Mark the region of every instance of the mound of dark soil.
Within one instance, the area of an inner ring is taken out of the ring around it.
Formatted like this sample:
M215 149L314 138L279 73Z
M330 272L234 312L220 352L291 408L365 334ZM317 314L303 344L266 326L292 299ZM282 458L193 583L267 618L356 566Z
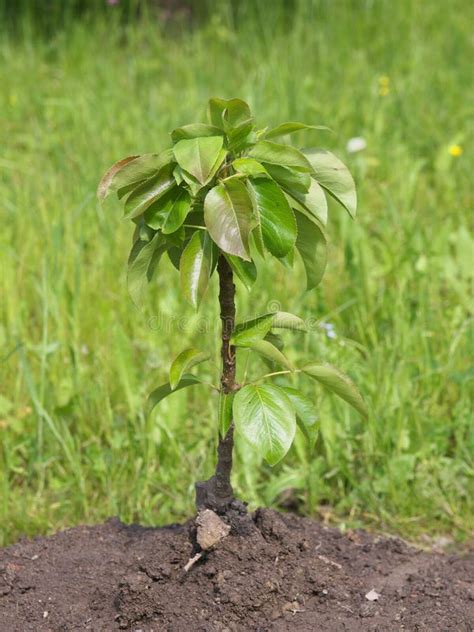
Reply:
M396 539L378 538L359 531L345 535L310 520L260 509L244 526L247 534L230 535L186 572L182 570L192 553L188 525L156 529L124 525L114 518L99 526L74 528L50 537L21 542L0 551L0 632L57 632L129 630L135 632L166 632L328 631L469 631L474 624L474 556L453 556L421 552Z

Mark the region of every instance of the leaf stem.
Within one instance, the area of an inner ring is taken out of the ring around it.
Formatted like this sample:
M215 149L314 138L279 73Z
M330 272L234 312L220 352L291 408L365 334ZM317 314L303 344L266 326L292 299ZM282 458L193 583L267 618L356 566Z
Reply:
M254 384L262 380L266 379L270 377L281 375L292 374L300 373L303 371L300 369L296 369L292 370L286 370L269 373L259 377L259 378L243 384L243 386L247 385L248 384Z
M220 387L212 383L208 382L203 382L201 383L208 386L212 389L219 393L220 391Z

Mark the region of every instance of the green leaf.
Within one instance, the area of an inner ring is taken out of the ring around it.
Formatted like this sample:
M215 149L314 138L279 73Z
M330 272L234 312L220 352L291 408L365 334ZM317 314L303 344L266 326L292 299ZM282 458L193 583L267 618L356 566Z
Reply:
M176 270L179 271L180 265L180 261L184 247L190 242L186 242L183 246L179 247L177 246L173 246L169 247L167 251L168 257L171 263Z
M256 340L264 339L268 337L272 328L279 328L306 331L306 325L302 319L292 314L285 312L279 311L277 312L264 314L256 318L245 321L236 325L231 338L231 344L242 347L247 347Z
M103 176L99 184L97 192L99 199L104 199L110 194L117 191L122 188L132 186L144 181L157 174L160 169L173 160L173 156L171 150L166 150L159 154L146 154L138 156L130 156L119 161L112 166Z
M252 131L254 126L253 119L248 119L236 127L230 126L224 120L224 127L228 140L228 149L234 152L238 152L255 143L256 139Z
M118 177L119 172L123 170L126 166L137 159L139 155L133 155L125 158L113 164L102 177L99 183L97 190L97 197L100 199L105 199L112 191L112 183L114 179Z
M128 290L133 301L138 308L141 305L144 293L148 285L151 280L157 265L162 255L166 250L166 244L162 234L158 232L151 240L137 240L133 246L129 258L127 278Z
M245 185L237 179L232 179L215 187L208 192L204 202L204 218L206 226L214 242L220 247L223 252L240 257L245 260L250 261L249 248L249 235L256 223L253 212L252 203Z
M258 161L251 158L239 158L233 161L232 165L236 171L245 175L250 176L257 176L261 174L268 175L267 170Z
M186 299L193 307L198 308L207 288L211 272L212 256L212 250L210 238L205 231L200 230L196 230L189 242L183 251L180 261L180 279L182 292Z
M173 175L178 186L182 184L184 180L183 174L183 170L181 168L177 163L173 170Z
M223 150L223 140L222 136L212 136L210 137L202 137L182 140L176 143L173 149L176 160L183 170L192 175L201 185L205 185L213 176L226 156Z
M335 155L328 151L320 149L313 149L311 150L305 150L304 154L311 164L314 172L314 176L318 183L325 189L347 210L350 216L354 218L356 214L357 202L357 195L354 181L348 169Z
M236 325L233 333L231 337L231 344L238 346L247 346L252 342L256 340L265 338L272 326L274 314L272 313L267 313L256 318L245 321Z
M209 359L210 355L204 352L202 352L194 348L190 348L183 351L177 356L170 367L169 376L170 389L175 390L179 383L182 377L184 372L190 370L192 367Z
M249 178L248 185L257 215L260 221L263 243L270 253L277 257L284 257L295 245L297 233L296 223L294 214L280 188L273 180L265 178Z
M322 384L329 390L337 395L348 403L353 407L365 418L368 416L368 411L365 403L356 386L349 377L331 365L327 364L310 364L305 366L301 369L304 373L313 378Z
M302 130L311 130L326 131L330 131L329 127L324 126L320 126L308 125L303 123L295 122L287 122L282 124L281 124L274 128L269 130L265 135L266 139L276 138L277 137L287 135Z
M272 328L279 328L295 330L307 331L306 325L304 321L299 317L288 312L278 311L273 315Z
M169 383L163 384L152 392L147 399L146 410L147 416L159 402L172 393L192 385L202 383L201 380L194 376L190 375L183 375L179 383L172 389Z
M267 341L272 343L279 351L283 351L284 347L284 342L283 338L279 335L271 331L265 336L264 340L268 340Z
M311 448L313 448L316 442L318 434L318 415L314 403L297 389L290 387L281 387L287 395L292 403L296 412L296 417L298 425L306 437Z
M232 410L234 395L233 393L223 393L221 390L219 397L219 430L222 437L225 437L231 425L232 421Z
M152 229L146 225L142 217L133 220L136 224L135 229L133 235L132 242L134 245L130 254L128 262L130 264L132 261L133 256L135 251L134 250L136 242L139 241L149 242L155 236L157 231ZM135 254L138 254L138 250L137 252Z
M181 187L174 187L162 196L146 210L144 217L145 221L150 227L157 229L161 228L164 234L174 233L183 223L191 208L192 200L190 195L187 190Z
M182 179L188 186L190 192L193 197L197 196L203 187L203 185L192 175L183 169L178 165L177 166L179 169L179 175ZM176 174L175 177L176 180Z
M266 359L283 366L292 371L295 369L282 352L268 340L257 340L259 339L248 342L245 346L256 352Z
M133 183L129 185L119 188L116 192L117 197L120 201L129 194L146 181L147 180L141 180L141 181ZM156 173L153 175L157 175Z
M172 172L172 165L167 165L161 169L157 175L143 183L133 190L126 200L124 208L125 214L125 219L131 219L143 213L156 201L176 185Z
M213 166L209 175L208 182L213 178L221 167L227 155L227 150L226 148L222 148L219 153L217 158Z
M264 166L269 175L282 187L287 190L293 191L297 191L300 193L307 193L311 184L311 176L309 173L296 171L292 169L278 165L265 164Z
M257 278L257 270L255 264L251 261L245 261L238 257L230 255L224 255L232 268L233 271L245 286L248 291L250 291Z
M199 124L190 124L177 128L171 132L171 137L173 142L176 143L181 140L188 139L192 139L200 137L209 137L223 135L223 131L215 126L197 123Z
M251 112L247 103L240 99L235 98L227 100L216 98L210 98L208 105L208 115L210 123L217 127L224 129L224 122L227 128L231 127L235 128L246 121L252 118Z
M317 224L309 219L301 213L297 212L296 218L298 229L298 234L296 242L296 247L302 258L306 273L307 281L307 290L315 288L321 282L326 268L327 260L327 246L326 239L322 231Z
M218 262L219 258L222 254L217 245L213 242L208 233L206 233L208 236L210 242L211 256L211 277L217 267Z
M275 465L286 455L293 441L296 429L296 421L294 408L289 398L283 390L273 384L253 385L249 384L238 391L234 398L233 411L234 423L237 430L263 457L271 465Z
M307 211L323 224L323 226L326 226L327 222L328 209L326 197L322 188L314 179L311 179L310 187L307 193L302 193L294 189L287 189L287 191L291 197L299 203Z
M165 236L168 249L173 247L182 248L184 247L186 239L186 231L184 226L180 226L177 230L172 233L167 233Z
M261 225L256 218L256 224L251 233L251 244L253 238L253 243L258 254L264 259L265 259L267 252L264 247ZM282 257L278 260L282 261Z
M260 141L249 151L249 156L260 162L284 166L311 173L313 171L313 167L304 154L292 146L278 144L270 141Z

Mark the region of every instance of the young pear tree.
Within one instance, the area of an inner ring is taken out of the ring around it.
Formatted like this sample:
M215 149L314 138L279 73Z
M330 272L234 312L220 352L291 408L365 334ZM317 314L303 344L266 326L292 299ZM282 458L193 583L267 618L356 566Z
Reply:
M291 266L295 252L301 257L306 273L306 286L309 291L319 284L324 274L327 258L327 195L331 196L354 218L356 211L356 194L354 182L347 168L335 155L323 149L300 150L275 140L301 130L326 129L297 122L287 122L276 127L257 130L249 107L243 100L211 98L208 105L208 122L186 125L171 131L172 146L161 152L126 157L113 165L102 178L97 192L101 200L112 194L123 204L125 218L136 224L128 264L128 284L133 301L138 302L165 253L179 272L181 292L186 300L198 309L215 269L219 278L222 364L219 393L219 434L215 474L209 480L196 483L196 501L198 508L209 508L222 513L235 501L231 484L232 456L235 430L251 444L270 465L275 465L285 456L293 442L298 424L311 445L315 443L317 428L315 406L303 393L289 385L281 386L282 376L298 373L316 381L366 416L366 406L354 384L346 375L331 365L313 362L295 368L283 353L281 339L274 330L287 329L306 330L303 319L286 312L276 311L236 324L234 274L249 289L257 276L257 264L268 266L270 255ZM200 379L188 371L210 358L207 353L191 347L181 352L171 364L168 382L152 392L149 398L149 410L174 391L200 384ZM252 350L277 369L249 383L238 384L236 380L236 353L238 349ZM278 374L278 385L271 380Z

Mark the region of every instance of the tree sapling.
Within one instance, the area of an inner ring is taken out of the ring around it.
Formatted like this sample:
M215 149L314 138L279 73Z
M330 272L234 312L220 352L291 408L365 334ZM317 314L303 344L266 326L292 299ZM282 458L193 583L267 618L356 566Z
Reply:
M196 123L177 128L171 133L172 147L161 152L127 157L112 166L99 183L98 195L102 200L113 193L123 204L125 216L136 224L128 264L128 285L132 297L137 303L165 252L179 272L182 295L198 309L215 269L219 278L222 367L219 392L219 434L215 474L209 480L196 483L196 502L199 509L205 508L224 513L235 501L231 484L232 457L235 429L273 466L289 451L298 425L312 445L315 441L317 428L314 404L298 389L280 384L283 376L299 373L315 380L353 406L361 415L366 416L366 406L354 384L347 376L331 365L312 362L294 368L283 352L280 338L273 330L286 329L306 330L304 321L291 313L276 311L236 324L234 274L249 289L255 280L258 265L268 265L266 257L273 256L290 267L296 250L306 270L307 290L317 287L323 277L327 258L326 226L328 209L326 195L332 196L353 218L356 212L356 194L354 182L346 166L333 154L323 149L300 150L275 140L301 130L325 129L291 121L275 127L256 130L250 108L243 100L211 98L208 105L208 124ZM173 391L201 383L199 378L189 373L192 367L209 359L208 354L193 348L182 351L172 363L168 382L154 391L149 397L149 410ZM236 349L250 349L272 365L274 370L249 383L238 384L236 380ZM278 375L278 385L271 380Z

